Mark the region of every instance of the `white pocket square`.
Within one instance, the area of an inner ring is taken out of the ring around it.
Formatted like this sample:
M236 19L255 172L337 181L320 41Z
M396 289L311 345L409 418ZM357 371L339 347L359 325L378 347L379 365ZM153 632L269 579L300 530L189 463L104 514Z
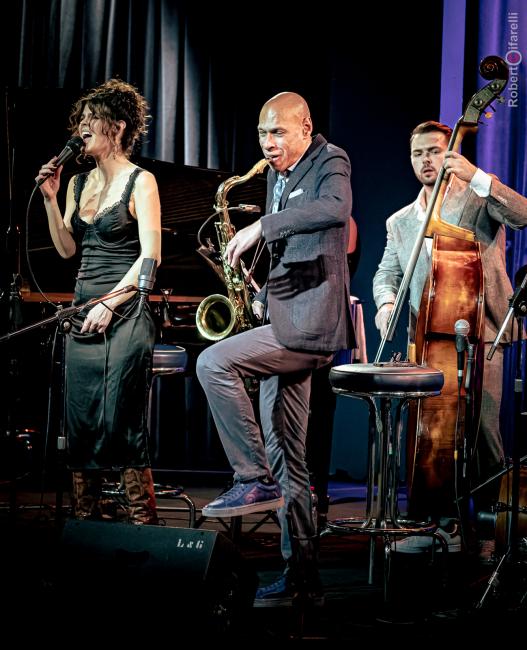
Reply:
M290 193L288 198L290 199L303 193L303 189L301 188L295 190Z

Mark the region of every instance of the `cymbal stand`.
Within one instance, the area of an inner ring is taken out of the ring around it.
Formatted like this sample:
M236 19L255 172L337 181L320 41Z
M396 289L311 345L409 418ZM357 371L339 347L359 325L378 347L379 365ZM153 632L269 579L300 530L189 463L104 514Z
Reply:
M9 342L13 338L24 335L36 329L52 324L56 324L56 332L65 335L71 330L71 319L84 309L119 295L139 291L134 285L128 285L118 290L110 292L99 298L92 299L83 304L64 308L59 305L55 314L42 320L0 336L0 344ZM65 398L65 342L62 338L59 383L60 388L59 421L59 432L56 440L57 466L61 474L66 465ZM60 523L62 513L63 499L62 482L59 478L56 496L56 522ZM9 507L10 519L13 520L16 509L16 499L14 495L14 486L12 486ZM48 402L48 430L49 432L52 405L51 394L54 374L53 371L50 380L50 398ZM55 353L53 353L52 365L55 363ZM56 343L55 339L54 348Z
M516 373L514 387L514 428L512 462L512 477L511 502L506 549L489 580L482 596L475 606L476 610L482 608L487 597L494 585L502 568L508 563L516 566L519 562L519 551L518 526L520 483L520 467L522 444L520 433L522 429L522 419L526 419L526 414L522 412L523 387L522 370L522 344L524 328L524 319L527 315L527 272L509 301L509 309L487 357L490 361L495 351L512 315L516 318L517 328ZM525 431L525 423L522 430Z

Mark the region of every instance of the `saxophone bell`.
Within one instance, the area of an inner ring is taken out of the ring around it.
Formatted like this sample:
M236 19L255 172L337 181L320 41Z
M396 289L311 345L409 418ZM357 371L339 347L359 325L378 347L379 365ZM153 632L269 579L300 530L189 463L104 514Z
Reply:
M203 337L212 341L218 341L229 336L233 330L236 324L235 309L229 298L221 294L212 294L203 300L199 305L196 314L196 323L198 330Z

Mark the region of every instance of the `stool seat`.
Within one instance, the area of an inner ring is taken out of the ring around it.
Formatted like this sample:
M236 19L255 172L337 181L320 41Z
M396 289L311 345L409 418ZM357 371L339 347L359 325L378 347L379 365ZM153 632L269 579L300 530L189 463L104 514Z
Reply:
M187 366L188 356L184 347L177 345L157 344L154 346L153 359L153 365L152 369L154 374L171 374L177 372L184 372Z
M444 383L444 376L442 371L408 362L359 364L349 364L333 367L330 372L329 379L334 391L341 393L345 392L380 396L381 395L399 396L403 395L416 397L439 393Z

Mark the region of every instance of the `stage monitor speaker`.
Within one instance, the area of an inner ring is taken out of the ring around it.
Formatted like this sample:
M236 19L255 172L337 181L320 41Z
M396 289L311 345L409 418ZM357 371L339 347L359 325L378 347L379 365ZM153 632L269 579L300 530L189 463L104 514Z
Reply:
M257 584L256 575L229 539L217 531L151 526L136 526L128 524L71 520L66 523L63 531L59 563L59 590L64 595L75 594L75 601L80 597L90 607L102 600L127 618L152 607L157 612L181 614L188 623L204 625L203 633L216 634L231 628L252 605Z

